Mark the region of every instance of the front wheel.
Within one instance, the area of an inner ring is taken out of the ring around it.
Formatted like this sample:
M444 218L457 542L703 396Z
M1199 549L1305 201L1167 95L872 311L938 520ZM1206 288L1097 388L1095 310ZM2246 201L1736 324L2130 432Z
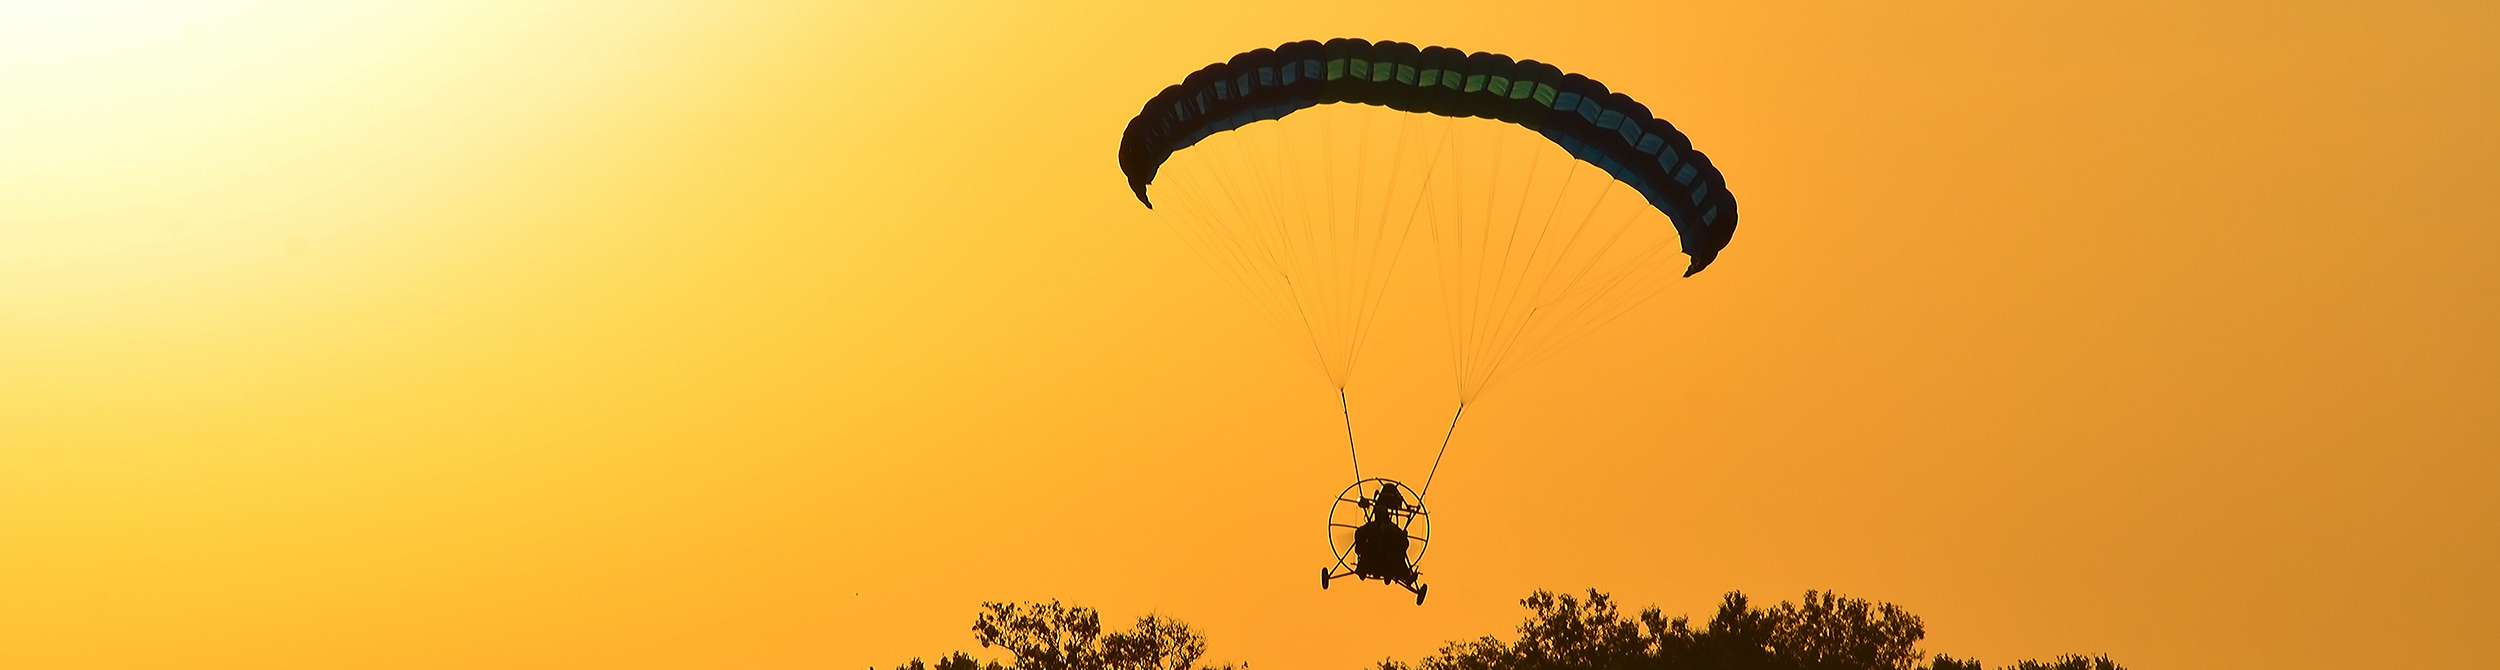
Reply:
M1332 576L1330 571L1327 567L1322 569L1321 585L1324 590L1329 588Z

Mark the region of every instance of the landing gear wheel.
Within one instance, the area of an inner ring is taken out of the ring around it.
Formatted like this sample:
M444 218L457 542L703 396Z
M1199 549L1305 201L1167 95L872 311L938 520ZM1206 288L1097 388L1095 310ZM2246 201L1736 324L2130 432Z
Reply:
M1417 597L1415 601L1418 606L1423 604L1429 588L1429 585L1418 585L1415 592Z
M1332 576L1330 569L1323 567L1321 581L1321 585L1324 590L1329 588Z

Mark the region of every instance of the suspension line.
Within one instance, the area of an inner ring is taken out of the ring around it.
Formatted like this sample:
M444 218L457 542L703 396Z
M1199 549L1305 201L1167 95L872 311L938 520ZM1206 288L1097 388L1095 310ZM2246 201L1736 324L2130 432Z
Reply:
M1353 465L1354 472L1357 482L1362 480L1359 462L1359 454L1356 449L1354 434L1351 425L1350 410L1343 387L1340 387L1341 410L1343 414L1348 438L1349 452Z
M1422 490L1418 492L1419 497L1428 494L1434 478L1437 474L1437 469L1446 451L1457 424L1464 411L1466 405L1463 401L1454 413L1452 421L1445 435L1444 441L1436 455L1435 460L1428 474L1426 483Z

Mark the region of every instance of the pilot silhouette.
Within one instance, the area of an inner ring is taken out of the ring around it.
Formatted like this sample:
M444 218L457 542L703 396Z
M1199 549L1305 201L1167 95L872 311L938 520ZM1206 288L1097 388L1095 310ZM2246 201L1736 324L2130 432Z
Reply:
M1357 529L1354 545L1357 556L1355 571L1358 577L1378 579L1394 583L1411 582L1413 575L1406 563L1409 538L1399 522L1402 516L1411 513L1396 485L1384 483L1371 501L1368 522Z

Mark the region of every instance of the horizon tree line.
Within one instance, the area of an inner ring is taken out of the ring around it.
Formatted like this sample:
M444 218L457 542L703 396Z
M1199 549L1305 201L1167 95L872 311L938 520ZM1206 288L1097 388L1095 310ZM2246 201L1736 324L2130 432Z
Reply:
M1589 588L1584 598L1539 589L1520 602L1528 613L1510 642L1491 635L1444 644L1437 652L1410 663L1385 658L1369 670L1991 670L1976 659L1929 653L1916 645L1926 635L1922 620L1896 605L1808 589L1801 600L1756 608L1741 591L1729 591L1709 620L1696 627L1687 616L1668 617L1653 605L1627 617L1608 594ZM1248 664L1199 665L1207 647L1206 637L1183 621L1154 614L1142 615L1128 630L1106 631L1096 609L1053 602L984 602L971 630L983 648L1003 648L1012 662L983 661L959 650L928 664L915 657L894 670L1247 670ZM1993 670L2125 670L2106 655L2067 655L2047 660L2022 660Z

